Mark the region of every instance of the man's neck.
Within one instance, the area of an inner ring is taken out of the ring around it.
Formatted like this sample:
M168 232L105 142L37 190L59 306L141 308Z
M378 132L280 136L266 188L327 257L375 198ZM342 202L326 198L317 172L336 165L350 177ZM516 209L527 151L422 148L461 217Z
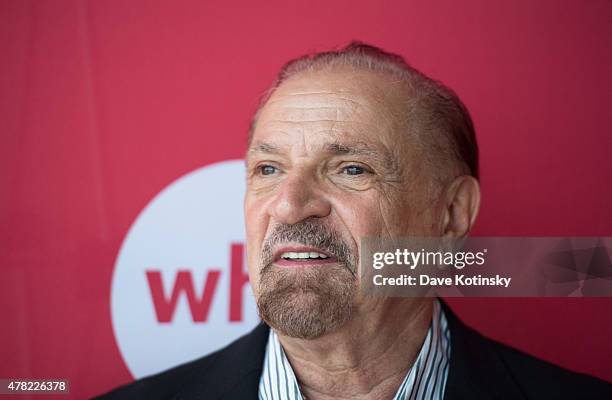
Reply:
M373 312L371 305L367 311L357 307L351 320L345 325L333 332L316 339L306 340L293 338L279 334L279 339L299 382L303 394L308 400L349 398L354 399L373 399L392 398L403 380L408 370L417 357L424 341L432 319L433 302L431 298L419 299L385 299L373 306L385 312ZM372 318L377 314L380 318Z

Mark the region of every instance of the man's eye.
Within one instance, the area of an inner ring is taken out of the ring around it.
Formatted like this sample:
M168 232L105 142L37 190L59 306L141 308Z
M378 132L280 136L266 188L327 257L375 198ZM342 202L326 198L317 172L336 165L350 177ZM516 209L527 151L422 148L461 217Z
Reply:
M348 175L360 175L364 173L365 171L366 170L362 167L358 166L351 165L353 166L348 166L344 168L343 167L343 172L347 174Z
M270 175L274 174L277 170L277 168L269 165L264 165L259 167L260 173L263 175Z

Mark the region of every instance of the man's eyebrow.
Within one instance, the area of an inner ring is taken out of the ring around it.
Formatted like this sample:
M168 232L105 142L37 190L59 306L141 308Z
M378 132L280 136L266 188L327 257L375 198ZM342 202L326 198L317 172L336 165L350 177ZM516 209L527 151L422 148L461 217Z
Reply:
M269 143L261 142L251 147L247 150L249 154L254 153L277 154L280 152L280 149L275 145Z
M330 153L337 155L364 155L377 156L381 153L374 148L364 143L346 144L336 142L325 145L325 150Z
M332 154L339 155L358 155L370 157L379 162L386 168L390 170L395 169L396 165L395 159L392 156L386 149L381 149L373 147L363 142L347 144L336 142L325 145L326 151Z

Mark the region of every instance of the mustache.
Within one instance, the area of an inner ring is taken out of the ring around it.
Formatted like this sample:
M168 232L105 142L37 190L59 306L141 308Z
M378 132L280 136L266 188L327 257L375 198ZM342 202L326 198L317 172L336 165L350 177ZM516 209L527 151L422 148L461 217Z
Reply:
M288 242L296 242L306 246L315 247L320 249L335 257L339 263L346 265L349 270L355 275L356 271L356 257L350 246L344 241L338 233L327 226L309 219L307 219L294 224L281 224L277 225L269 236L263 243L261 255L262 274L265 269L269 268L274 260L274 246Z

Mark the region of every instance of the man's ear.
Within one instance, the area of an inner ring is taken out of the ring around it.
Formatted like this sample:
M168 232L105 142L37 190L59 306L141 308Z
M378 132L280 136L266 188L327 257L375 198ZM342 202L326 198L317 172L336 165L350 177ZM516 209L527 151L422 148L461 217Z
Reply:
M480 189L478 181L473 176L463 175L454 179L447 187L444 195L445 201L441 221L442 222L441 231L442 236L451 239L461 239L468 235L476 219L479 210L480 202Z

